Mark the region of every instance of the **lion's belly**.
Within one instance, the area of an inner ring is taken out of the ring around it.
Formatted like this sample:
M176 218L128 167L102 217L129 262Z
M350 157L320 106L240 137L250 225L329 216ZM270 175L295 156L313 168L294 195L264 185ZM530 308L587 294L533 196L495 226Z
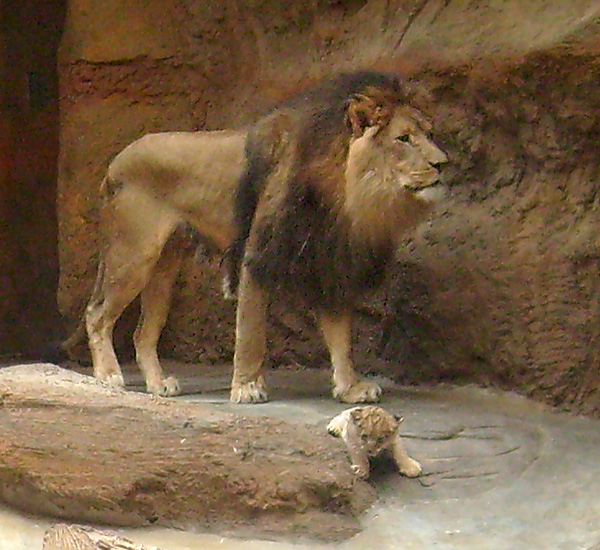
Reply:
M224 249L230 244L234 236L233 217L233 190L231 185L213 186L189 186L178 188L170 199L170 203L180 214L183 219L194 227L204 236L213 241L219 248Z

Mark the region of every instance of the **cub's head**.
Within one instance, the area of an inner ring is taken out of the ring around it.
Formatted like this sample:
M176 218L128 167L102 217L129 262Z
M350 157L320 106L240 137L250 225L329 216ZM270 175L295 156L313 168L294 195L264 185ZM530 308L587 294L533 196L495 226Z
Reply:
M351 136L349 143L345 169L345 200L344 209L355 231L388 238L412 227L424 219L424 215L430 210L431 204L444 195L440 183L440 166L447 162L447 156L431 139L431 124L420 111L376 89L367 89L365 93L354 95L347 104L346 119Z

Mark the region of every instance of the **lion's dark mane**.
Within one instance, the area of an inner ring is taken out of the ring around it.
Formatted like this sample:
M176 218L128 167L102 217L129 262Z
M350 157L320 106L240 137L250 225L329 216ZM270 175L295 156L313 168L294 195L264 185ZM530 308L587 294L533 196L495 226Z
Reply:
M348 101L354 95L375 88L400 101L406 101L400 82L395 76L376 72L359 72L342 75L320 84L285 103L257 122L250 131L246 145L247 168L238 185L235 200L236 237L225 258L231 288L237 290L241 262L245 255L248 238L252 234L253 241L245 260L252 275L262 287L275 292L294 295L311 308L332 311L345 309L356 297L380 284L393 254L393 242L376 243L362 242L348 236L347 224L334 201L340 196L345 163L351 132L345 117ZM257 206L268 179L280 160L273 152L282 134L269 134L271 121L281 114L287 117L295 148L293 165L289 176L282 184L287 187L276 213L255 220ZM323 165L330 176L323 177Z
M257 228L257 241L246 261L251 273L260 285L278 294L293 295L311 308L337 312L342 311L358 296L380 284L393 251L391 246L374 249L365 245L350 242L344 230L337 226L337 222L327 206L316 204L314 197L306 196L297 202L290 195L280 214Z

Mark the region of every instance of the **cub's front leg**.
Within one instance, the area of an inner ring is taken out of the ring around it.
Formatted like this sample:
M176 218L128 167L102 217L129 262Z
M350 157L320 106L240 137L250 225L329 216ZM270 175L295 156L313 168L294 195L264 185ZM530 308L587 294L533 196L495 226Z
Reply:
M369 455L360 436L359 431L351 416L352 409L348 409L331 420L327 426L327 430L332 436L340 438L344 441L351 461L351 469L357 476L363 479L368 479L370 472L370 468Z
M420 463L408 455L404 447L400 434L396 433L391 449L394 460L395 461L399 471L404 476L412 478L420 476L422 472L422 467Z

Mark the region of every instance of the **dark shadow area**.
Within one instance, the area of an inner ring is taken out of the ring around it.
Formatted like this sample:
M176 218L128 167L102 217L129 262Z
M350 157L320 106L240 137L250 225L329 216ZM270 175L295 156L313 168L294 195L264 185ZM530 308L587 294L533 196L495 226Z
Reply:
M58 337L60 322L56 300L58 278L57 217L56 213L57 171L59 144L59 87L57 67L57 52L64 24L66 1L27 0L0 4L0 304L0 355L7 357L38 358L45 354L46 343Z

